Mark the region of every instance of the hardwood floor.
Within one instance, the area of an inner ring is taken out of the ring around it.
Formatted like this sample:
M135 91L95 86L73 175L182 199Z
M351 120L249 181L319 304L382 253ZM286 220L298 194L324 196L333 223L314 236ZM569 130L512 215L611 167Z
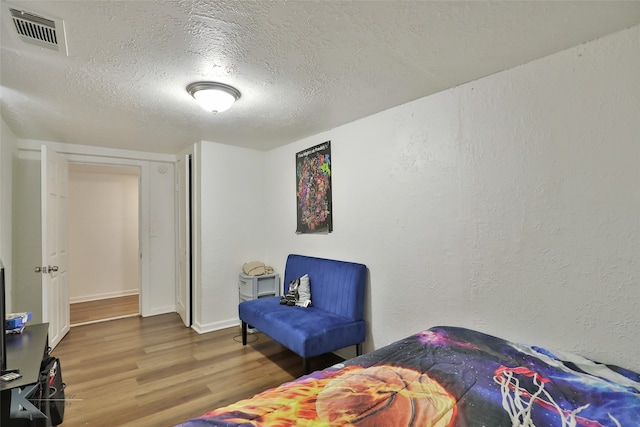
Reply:
M91 426L172 426L216 408L225 406L302 375L302 358L259 332L249 336L250 343L246 346L241 345L240 326L205 334L198 334L190 328L186 328L177 314L173 313L145 318L134 317L74 327L52 353L61 359L63 380L67 385L64 427ZM311 359L311 370L321 369L343 360L331 354Z
M139 295L129 295L127 296L77 303L70 304L70 324L73 326L120 318L128 316L135 316L139 314Z

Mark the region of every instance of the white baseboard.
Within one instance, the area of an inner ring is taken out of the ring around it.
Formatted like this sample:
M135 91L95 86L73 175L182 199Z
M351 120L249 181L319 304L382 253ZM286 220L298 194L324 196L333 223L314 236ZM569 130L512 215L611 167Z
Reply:
M69 299L70 304L92 301L100 300L119 297L134 295L141 293L138 289L129 289L131 290L117 291L109 292L105 293L90 295L85 295L81 296L71 297Z
M196 322L191 326L197 333L201 334L215 331L232 327L241 325L238 319L229 319L222 321L214 322L206 324L201 324Z
M156 307L151 309L148 311L143 310L142 317L147 317L152 316L169 313L176 312L176 308L174 304L170 306L160 307Z

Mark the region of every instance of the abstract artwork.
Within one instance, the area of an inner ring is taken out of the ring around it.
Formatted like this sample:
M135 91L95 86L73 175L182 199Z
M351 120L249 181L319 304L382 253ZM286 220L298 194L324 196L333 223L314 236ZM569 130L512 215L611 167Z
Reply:
M297 227L296 232L301 234L310 233L327 233L333 231L332 214L331 154L330 140L323 143L296 153L296 191L297 213Z

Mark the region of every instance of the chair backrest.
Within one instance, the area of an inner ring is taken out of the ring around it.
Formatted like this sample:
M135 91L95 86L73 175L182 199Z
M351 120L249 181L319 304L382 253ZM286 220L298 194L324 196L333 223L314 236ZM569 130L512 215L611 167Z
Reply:
M285 270L284 293L288 291L290 282L305 274L309 274L311 293L312 306L355 321L364 319L364 307L367 267L363 264L291 254L287 258Z

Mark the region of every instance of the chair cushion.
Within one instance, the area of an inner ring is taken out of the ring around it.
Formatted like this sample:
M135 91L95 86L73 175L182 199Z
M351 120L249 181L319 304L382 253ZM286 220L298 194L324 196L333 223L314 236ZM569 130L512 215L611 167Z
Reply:
M239 317L248 324L256 327L262 332L304 358L316 356L365 341L366 324L363 320L355 321L328 312L313 306L305 308L294 306L280 305L280 297L267 297L243 302L239 304Z

